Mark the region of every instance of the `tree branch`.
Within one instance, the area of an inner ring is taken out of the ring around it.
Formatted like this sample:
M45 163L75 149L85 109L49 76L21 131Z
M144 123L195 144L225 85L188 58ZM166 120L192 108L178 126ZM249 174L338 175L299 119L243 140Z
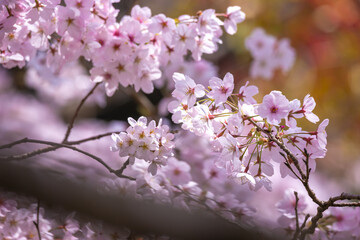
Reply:
M305 226L308 216L305 220L301 228L300 237L298 231L299 230L298 223L298 217L297 215L296 231L293 239L297 239L299 236L299 239L304 240L307 234L313 234L317 225L318 221L323 217L323 212L327 210L330 207L360 207L360 202L352 203L335 203L336 201L343 200L360 200L360 195L355 195L344 193L338 196L329 198L329 200L325 202L318 199L314 192L309 185L309 177L311 170L308 165L309 157L306 151L304 152L306 159L302 161L304 161L306 168L306 173L304 173L299 164L299 160L285 145L282 141L274 136L270 131L260 127L253 119L247 118L257 129L259 131L263 133L267 136L269 140L275 142L279 146L281 150L285 152L287 156L291 159L299 173L300 177L295 174L299 179L302 183L306 190L309 196L318 206L316 215L311 218L311 225L307 229L303 229ZM286 161L286 166L294 173L288 161ZM282 154L285 159L287 160L285 156Z
M296 169L299 171L301 177L301 181L305 188L309 196L317 205L321 206L325 203L324 202L319 200L316 196L314 192L310 187L308 182L309 178L302 170L299 164L299 160L294 155L283 143L272 135L270 131L267 130L260 127L255 121L250 118L247 118L258 130L259 131L264 133L269 139L270 140L276 143L280 148L282 150L289 156L294 164Z
M318 206L317 210L317 214L311 219L311 223L310 227L302 231L300 238L301 240L305 239L306 234L310 234L314 233L317 223L323 216L323 212L327 210L330 207L360 207L360 202L354 203L337 203L337 204L334 202L341 200L360 200L360 195L354 195L346 193L342 193L341 195L329 198L329 200L325 202L324 202L322 206Z
M293 240L296 240L300 231L299 219L298 212L298 203L299 199L298 194L295 190L294 192L295 198L296 199L294 208L295 208L296 224L296 228L293 238Z
M23 138L23 139L15 141L11 143L0 146L0 149L10 148L14 146L19 144L24 143L26 142L28 138Z
M40 225L39 217L40 213L40 201L38 198L37 207L36 221L33 221L34 224L37 230L39 240L43 239L41 238Z
M69 123L67 130L65 134L65 136L62 142L63 143L67 143L67 141L68 139L74 124L76 117L77 119L78 113L79 113L81 108L85 102L100 84L101 83L96 83L94 86L83 99L82 99L77 107L73 116Z
M94 140L97 140L107 136L111 136L114 133L118 134L121 132L109 132L105 133L91 137L85 138L80 140L74 141L67 141L66 144L69 145L78 145L82 143Z
M59 148L67 148L80 153L89 157L95 160L102 165L111 173L113 173L122 178L126 178L130 180L135 180L135 178L127 176L120 174L116 174L116 170L113 169L109 166L100 158L96 156L73 146L61 143L58 143L33 139L26 138L19 141L15 141L18 143L16 144L23 143L35 143L47 145L52 146L52 148L45 148L37 150L34 151L26 154L10 156L0 156L0 159L7 160L18 160L28 158L35 155L42 154L42 153L58 149Z

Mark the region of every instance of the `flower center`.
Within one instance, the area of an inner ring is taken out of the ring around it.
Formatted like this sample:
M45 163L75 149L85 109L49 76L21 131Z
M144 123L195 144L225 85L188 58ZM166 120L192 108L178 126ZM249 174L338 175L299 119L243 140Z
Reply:
M273 106L271 109L271 113L277 113L278 109L277 107Z
M173 173L175 176L179 176L181 173L181 171L177 168L175 168L173 172Z
M229 89L223 86L221 86L220 90L222 94L226 94L228 90Z

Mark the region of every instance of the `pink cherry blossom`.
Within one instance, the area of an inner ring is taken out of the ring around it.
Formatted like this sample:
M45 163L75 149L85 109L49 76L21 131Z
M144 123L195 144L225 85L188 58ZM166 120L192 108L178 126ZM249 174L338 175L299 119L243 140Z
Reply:
M261 28L257 28L252 31L251 35L246 38L245 41L245 46L251 53L255 58L260 57L269 56L272 52L276 42L276 40L273 36L267 35L263 29Z
M240 10L242 9L238 6L230 6L232 7L228 7L227 10L225 17L224 23L224 27L226 32L231 35L235 34L237 31L237 24L240 23L245 20L245 13Z
M231 73L227 73L222 81L220 78L214 77L209 80L209 83L211 90L207 95L215 100L215 105L219 105L227 101L227 98L232 94L234 87L234 79L232 74Z
M215 10L213 9L208 9L204 11L202 11L198 21L198 26L200 30L201 31L205 31L203 32L210 33L216 31L218 28L219 30L220 25L223 24L216 16L215 14Z
M169 158L167 166L164 169L166 176L170 179L171 183L175 185L184 184L188 183L191 179L191 176L190 171L191 167L185 162L184 161L180 161L174 158Z
M175 89L172 94L173 96L183 103L190 107L194 106L197 98L202 98L205 94L205 90L204 86L195 83L194 80L187 76L180 73L174 73L173 78L175 82Z
M352 208L330 208L330 214L335 218L335 222L332 226L333 230L342 232L343 231L347 231L352 229L358 227L358 222L356 221L356 217L358 213L359 212Z
M151 12L150 8L146 7L141 7L138 5L136 5L132 8L131 13L131 17L138 21L138 22L143 23L147 21L151 16Z
M284 194L284 195L283 199L276 204L276 207L278 210L280 212L285 216L289 218L295 218L295 214L296 198L293 189L287 189ZM305 195L301 193L298 193L298 197L299 199L297 205L297 210L299 214L303 212L307 207L307 204L305 200Z
M149 26L149 31L153 33L157 33L162 32L165 34L169 32L173 31L176 29L175 20L167 17L163 14L159 14L152 17L152 22Z
M326 149L327 141L327 134L325 130L325 129L329 123L329 120L327 119L325 119L318 127L317 131L313 134L315 134L318 141L319 145L322 149Z
M264 95L263 102L259 105L258 109L258 113L261 117L266 118L269 123L272 124L276 125L280 124L281 120L286 118L288 115L290 110L289 106L289 102L285 96L279 91L272 91L271 93L265 96Z
M254 78L261 77L268 80L272 79L274 75L274 71L279 68L284 73L288 72L293 65L295 61L295 50L291 47L288 39L284 39L278 40L274 37L265 33L265 31L261 28L256 28L251 34L245 41L245 46L250 52L254 59L251 65L250 72L250 76Z
M73 9L60 6L57 6L57 12L58 18L57 33L61 36L65 34L66 30L70 35L77 38L82 31L83 26L84 28L84 18L82 18L79 14L81 13Z
M273 56L273 60L275 63L276 67L280 68L284 72L288 72L294 64L296 55L294 49L290 46L290 42L289 39L280 39L276 44L274 48L274 51L272 55Z
M272 60L272 56L270 55L263 55L256 58L255 59L251 64L250 69L250 75L252 78L256 78L260 77L269 80L273 77L273 73L276 66L274 61Z
M255 104L256 102L256 100L252 97L255 95L259 93L259 91L257 87L255 86L248 86L249 82L248 80L245 85L241 87L240 88L239 92L237 96L239 99L240 104L244 103L249 104Z
M303 106L301 111L304 114L306 119L313 123L315 123L319 121L319 120L318 116L311 112L314 110L314 109L316 105L315 101L313 97L310 97L310 94L307 94L304 98L303 102Z

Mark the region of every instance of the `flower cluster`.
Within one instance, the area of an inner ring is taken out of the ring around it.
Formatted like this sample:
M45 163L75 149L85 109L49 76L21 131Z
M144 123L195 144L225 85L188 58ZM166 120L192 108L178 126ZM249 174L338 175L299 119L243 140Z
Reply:
M190 50L194 60L199 61L203 53L210 54L215 52L221 42L220 38L222 34L220 26L224 24L216 15L214 9L209 9L202 12L197 16L182 15L177 19L168 18L163 14L152 16L150 9L146 7L142 8L135 6L132 10L130 16L124 17L121 21L105 28L102 40L101 53L93 59L94 67L91 71L92 78L96 82L104 81L107 85L108 95L110 95L116 90L118 83L124 86L133 85L136 91L141 90L147 93L153 92L153 81L159 79L162 75L159 69L161 67L171 68L171 66L180 66L184 64L184 57ZM225 19L226 26L236 24L244 20L244 15L239 8L232 12L231 17Z
M240 185L230 179L228 179L224 169L216 168L214 161L216 158L211 150L211 146L208 140L195 135L189 132L181 132L174 140L176 151L176 155L168 158L166 165L158 169L156 175L150 174L149 169L152 164L139 158L130 166L125 169L124 174L135 177L136 181L130 182L126 179L112 178L107 177L103 178L105 190L108 194L121 192L125 196L130 196L137 199L150 200L164 204L171 204L171 206L189 211L196 211L200 209L210 209L223 217L232 221L238 223L246 217L254 216L255 209L246 202L253 194L248 192L248 187ZM253 222L254 219L249 218L247 223Z
M273 140L269 139L266 133L271 133L289 149L297 158L307 160L299 163L304 170L309 167L315 170L315 158L324 158L326 151L326 134L325 129L328 124L327 119L322 122L316 131L307 132L298 127L295 119L304 117L315 124L320 119L312 112L315 106L315 100L307 94L302 104L296 99L290 101L279 91L273 91L264 97L260 104L252 97L258 93L257 87L246 84L240 88L239 93L233 93L234 81L232 74L227 73L223 80L215 77L211 78L209 82L208 92L202 84L197 84L189 77L179 73L175 73L173 78L175 82L175 89L172 96L177 99L169 104L169 111L173 113L172 119L176 123L181 123L183 129L191 131L200 136L205 136L211 140L213 149L220 153L217 162L218 167L225 168L228 176L242 183L249 183L250 187L257 189L264 185L269 191L271 187L269 177L274 173L273 162L283 163L285 161L279 153L281 149ZM289 175L294 177L294 173L284 164L280 164L280 171L283 177ZM290 159L284 159L290 167L293 163Z
M265 79L272 79L275 73L275 70L278 69L285 73L289 71L293 65L295 61L295 53L294 49L290 45L289 39L284 39L278 40L274 37L270 35L266 34L264 30L260 28L255 28L249 37L247 37L245 41L245 46L250 52L254 60L251 65L250 72L250 76L254 78L261 77Z
M161 77L160 67L170 65L178 65L184 63L184 56L191 50L194 60L200 60L203 53L210 54L216 51L222 34L221 25L231 34L235 33L237 29L236 25L245 19L245 14L237 7L229 7L226 14L219 14L225 18L224 22L219 19L212 8L201 12L196 16L183 15L176 19L169 18L162 14L151 16L151 10L146 7L134 6L130 15L122 18L120 22L115 21L119 11L112 6L113 1L105 0L69 0L65 1L66 6L61 6L59 0L33 0L17 1L7 1L0 7L0 63L9 68L16 66L23 67L25 63L35 56L37 50L47 51L46 63L49 68L58 72L65 63L75 60L82 56L87 60L92 62L91 77L94 82L105 82L106 92L109 97L115 92L119 83L123 86L134 86L136 91L142 90L147 93L151 93L154 87L153 82Z
M89 220L84 218L80 219L74 212L65 214L58 211L45 211L43 207L39 208L39 213L37 213L37 205L33 199L30 199L10 193L0 191L0 235L1 239L32 239L37 240L39 239L38 235L40 233L42 239L46 240L59 239L98 239L100 235L104 239L128 239L130 232L128 229L119 227L116 229L100 221ZM34 223L38 223L39 229L39 233L36 227Z
M161 120L157 126L154 120L150 121L148 125L146 117L140 117L137 121L132 118L127 119L130 125L125 132L121 132L120 134L113 134L112 138L115 143L111 148L112 151L119 151L119 155L122 157L129 157L129 163L134 165L135 158L144 160L151 163L148 168L148 171L154 176L157 172L158 165L165 165L169 157L173 155L172 150L175 144L171 141L173 138L173 134L169 132L169 127L166 125L162 125Z

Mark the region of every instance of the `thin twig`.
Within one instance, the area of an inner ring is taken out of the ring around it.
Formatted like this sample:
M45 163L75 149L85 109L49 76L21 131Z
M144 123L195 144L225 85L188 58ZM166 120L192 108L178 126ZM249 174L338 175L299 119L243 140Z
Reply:
M285 159L285 163L284 161L285 166L289 167L288 168L296 177L297 178L301 181L303 181L292 168L290 165L288 158L286 157L284 153L280 152L278 153Z
M96 83L94 86L83 99L82 99L77 107L73 116L69 123L67 130L65 134L65 136L62 142L63 143L67 143L67 141L68 139L74 124L75 120L77 117L80 110L85 102L95 90L100 83Z
M28 139L24 140L24 138L21 143L24 143L24 141L30 143L37 143L52 146L55 148L67 148L76 151L85 155L95 160L102 165L111 173L116 173L114 172L118 171L113 169L105 163L102 159L94 155L70 145L65 144L39 140L26 138ZM7 160L15 160L27 158L34 155L34 154L30 153L28 154L19 155L11 156L0 156L0 159ZM135 180L135 178L134 178L120 174L115 174L118 176L122 178L126 178L130 180ZM37 154L35 155L43 153L42 151L36 150ZM46 149L44 150L48 149L50 148L44 148Z
M311 219L311 224L307 229L303 229L301 232L299 240L304 240L307 234L311 234L314 233L315 229L317 225L317 223L323 216L323 212L330 206L324 207L326 206L318 206L317 210L317 214L313 217Z
M272 135L270 131L262 128L253 120L251 118L247 118L247 120L251 122L258 130L266 134L269 139L270 140L274 142L290 157L293 162L295 166L299 171L300 175L301 175L302 179L305 179L305 175L301 169L300 164L299 166L299 161L293 154L285 145Z
M78 145L82 143L100 139L104 137L110 136L114 133L118 134L121 132L106 132L108 133L104 133L90 137L74 141L68 141L65 143L62 144L71 145ZM28 138L24 138L19 140L0 146L0 149L11 148L16 145L18 145L22 143L27 143Z
M25 159L44 153L57 150L58 149L63 147L61 146L53 146L49 147L38 149L28 153L12 156L16 159ZM75 141L69 141L65 144L68 145L78 145L86 142L100 139L104 137L109 136L114 133L120 133L118 132L109 132L107 133L106 133L90 137ZM10 148L16 145L24 143L27 143L28 138L26 138L4 145L0 146L0 149Z
M335 203L331 206L334 207L360 207L360 202L355 202L351 203Z
M35 226L37 230L39 240L41 240L40 224L39 216L40 214L40 201L38 198L37 207L36 222L34 220L33 223Z
M334 202L341 200L360 200L360 195L356 195L347 193L342 193L338 196L334 197L332 197L328 200Z
M35 150L34 151L22 154L16 155L11 156L11 159L10 156L4 157L5 156L0 156L0 159L9 160L18 160L25 159L38 155L49 152L54 151L62 147L58 146L50 146L52 147L47 147Z
M298 205L299 199L298 194L295 190L294 192L295 198L295 204L294 208L295 210L296 224L296 228L293 238L293 240L296 240L300 231L299 219L298 212Z
M127 159L122 166L122 167L114 172L116 175L120 174L121 176L123 172L129 164L130 163L129 159Z
M29 138L23 138L23 139L15 141L11 143L0 146L0 149L10 148L16 145L26 142L26 140Z
M80 140L74 141L67 141L66 144L71 145L78 145L82 143L94 140L97 140L102 138L108 136L112 135L114 133L118 134L121 132L108 132L103 134L102 134L91 137L85 138Z
M306 159L305 158L304 162L306 166L306 181L308 181L310 176L311 169L309 167L309 157L310 157L305 147L304 151Z
M307 214L305 217L305 218L300 228L300 232L301 231L305 228L307 220L310 218L310 214Z

